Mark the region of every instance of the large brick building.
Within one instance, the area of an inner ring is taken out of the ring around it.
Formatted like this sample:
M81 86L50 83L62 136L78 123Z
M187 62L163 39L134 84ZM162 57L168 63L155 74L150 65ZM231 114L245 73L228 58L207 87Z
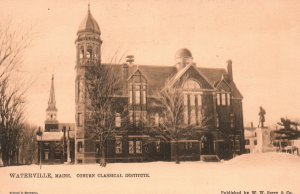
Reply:
M184 102L184 127L193 129L200 125L203 119L207 119L206 128L194 136L185 136L179 137L178 151L181 160L199 160L201 155L217 155L222 158L229 158L236 154L242 154L244 147L242 97L233 80L232 61L227 61L227 69L199 67L193 61L193 54L186 48L176 51L174 64L167 66L152 65L152 66L129 63L114 65L114 72L119 75L121 80L120 84L121 90L115 91L114 99L117 105L114 111L115 115L115 130L117 135L107 141L106 154L110 162L119 161L125 162L134 161L174 160L174 140L162 133L152 133L153 129L159 129L161 120L165 119L161 110L154 106L157 93L167 85L171 87L184 78L183 90ZM99 26L89 9L87 15L80 25L77 33L76 46L76 116L75 159L79 164L99 161L99 141L91 137L90 131L86 128L86 120L88 111L86 105L87 101L85 91L86 84L85 79L86 67L101 63L101 49L102 41ZM121 114L124 107L128 109L128 115ZM122 133L117 132L122 129Z

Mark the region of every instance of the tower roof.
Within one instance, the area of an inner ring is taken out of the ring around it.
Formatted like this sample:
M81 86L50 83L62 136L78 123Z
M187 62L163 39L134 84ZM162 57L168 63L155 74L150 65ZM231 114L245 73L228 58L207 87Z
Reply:
M51 85L50 94L49 98L47 111L51 110L53 111L57 111L55 97L54 82L54 75L52 75L52 80Z
M99 26L97 22L93 17L90 10L90 5L88 5L88 12L85 18L84 19L81 23L78 29L77 34L81 32L92 32L96 33L100 35L101 34Z
M180 58L191 58L192 57L192 53L187 49L185 48L181 48L183 49L180 49L176 52L175 57L175 59Z

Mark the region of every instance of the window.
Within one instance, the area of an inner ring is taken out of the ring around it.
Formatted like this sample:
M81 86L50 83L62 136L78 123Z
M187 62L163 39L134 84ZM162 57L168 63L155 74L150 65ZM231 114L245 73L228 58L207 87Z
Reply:
M219 92L217 95L217 105L220 106L221 104L221 94Z
M146 91L144 89L143 94L143 104L146 104L147 99L146 98Z
M254 143L254 145L257 145L257 140L255 138Z
M159 124L159 114L157 112L155 115L155 126L158 126Z
M49 158L49 152L45 152L45 160L48 160Z
M80 48L79 58L82 59L83 59L84 53L84 49L82 45Z
M221 93L221 105L225 106L226 104L226 94L225 93Z
M186 106L184 109L184 123L187 124L188 124L188 109Z
M231 97L230 93L220 92L222 93L217 93L217 105L220 106L230 106L231 102Z
M198 120L197 121L199 125L202 125L202 118L203 118L201 109L198 109L198 113L197 118Z
M234 114L230 114L230 127L233 128L235 127L235 118Z
M129 92L129 101L130 105L132 105L133 99L133 93L131 89Z
M134 142L133 141L130 141L128 142L129 154L134 154Z
M160 152L160 140L159 140L155 142L156 150L156 152Z
M249 139L246 139L245 141L245 145L249 145L250 143Z
M136 153L142 153L142 146L141 141L136 141Z
M229 93L225 94L227 95L227 106L230 106L231 98L230 100L231 97Z
M116 140L115 145L115 150L116 154L121 154L122 152L122 141L120 140Z
M201 95L197 95L197 106L200 107L202 106L202 96Z
M199 83L193 80L187 80L184 85L184 89L191 90L200 89L201 88L199 84Z
M118 112L115 117L115 127L121 127L121 116Z
M131 110L129 113L129 118L130 116L129 120L130 118L130 123L133 124L133 112Z
M217 115L216 118L216 127L219 128L219 115Z
M184 94L184 105L187 106L188 104L188 95L186 94Z
M135 111L135 122L136 126L140 126L141 124L141 112L137 111Z
M185 145L185 150L187 151L191 150L193 146L192 142L186 142Z
M192 109L191 112L191 123L192 125L196 124L196 116L195 109Z
M92 47L88 47L87 49L86 58L88 59L92 59Z
M184 104L184 110L183 119L185 124L200 124L200 120L202 120L202 105L201 86L197 81L191 80L187 80L184 84L183 88L184 90L184 94L183 98Z
M190 95L190 106L195 106L195 95Z
M140 93L141 91L140 90L136 90L135 93L135 104L138 105L140 104Z
M83 144L80 140L77 145L77 152L81 153L83 150Z

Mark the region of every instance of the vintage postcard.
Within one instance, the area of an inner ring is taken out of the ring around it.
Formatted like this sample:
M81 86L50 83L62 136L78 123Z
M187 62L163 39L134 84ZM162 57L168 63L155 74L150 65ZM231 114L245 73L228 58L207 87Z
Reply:
M300 2L295 0L284 1L280 0L187 0L142 0L83 0L63 1L45 0L19 1L1 0L0 6L0 194L19 194L144 193L259 194L300 194L299 180L300 176L300 133L298 129L300 121L300 91L298 86L300 67Z

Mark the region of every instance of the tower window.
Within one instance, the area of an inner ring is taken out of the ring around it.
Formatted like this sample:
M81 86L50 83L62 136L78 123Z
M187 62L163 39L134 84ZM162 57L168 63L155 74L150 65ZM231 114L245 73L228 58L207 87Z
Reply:
M93 53L92 52L92 48L90 47L88 47L87 51L86 55L87 54L86 58L88 59L92 59Z
M80 47L79 56L80 59L83 59L84 53L84 48L82 47Z

